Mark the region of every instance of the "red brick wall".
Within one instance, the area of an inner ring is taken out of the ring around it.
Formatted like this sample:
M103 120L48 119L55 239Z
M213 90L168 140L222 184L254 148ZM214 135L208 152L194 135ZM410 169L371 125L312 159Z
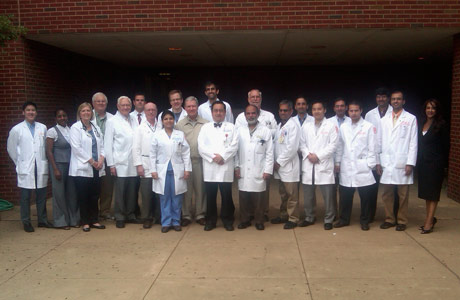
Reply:
M71 1L67 0L19 0L19 9L16 5L16 10L20 11L21 23L29 28L31 33L114 32L153 31L192 31L225 30L297 29L340 28L387 28L460 27L460 2L456 0L446 1L422 1L418 0L406 1L373 0L361 1L356 0L340 1L283 1L268 0L250 1L238 0L216 1L170 0L142 1L130 0ZM14 1L6 0L14 9Z
M451 114L451 142L449 164L448 189L448 196L453 199L460 202L460 35L456 35L454 38L454 52L452 66L452 91Z

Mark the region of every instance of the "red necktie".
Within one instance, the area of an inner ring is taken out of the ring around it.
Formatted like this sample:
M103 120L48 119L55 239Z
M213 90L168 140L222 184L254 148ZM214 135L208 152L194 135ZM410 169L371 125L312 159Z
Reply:
M141 113L138 113L138 122L140 125L142 118L141 117Z

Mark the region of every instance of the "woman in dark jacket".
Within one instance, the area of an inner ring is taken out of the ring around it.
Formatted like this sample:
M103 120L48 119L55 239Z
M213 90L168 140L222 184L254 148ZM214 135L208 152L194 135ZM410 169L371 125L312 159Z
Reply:
M426 201L426 216L424 225L420 226L421 234L431 233L437 220L434 216L437 205L440 198L440 194L444 177L444 169L447 165L449 148L449 135L447 123L443 120L441 112L440 102L435 99L429 99L423 104L424 119L419 128L418 139L418 197Z

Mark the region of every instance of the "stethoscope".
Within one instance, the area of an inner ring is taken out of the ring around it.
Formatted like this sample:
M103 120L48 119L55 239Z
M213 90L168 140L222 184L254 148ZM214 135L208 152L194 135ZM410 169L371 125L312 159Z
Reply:
M95 134L97 138L100 138L100 135L97 129L91 121L90 122L91 128L94 129ZM84 130L87 136L91 138L91 134L88 132L86 127L83 123L82 121L82 130Z

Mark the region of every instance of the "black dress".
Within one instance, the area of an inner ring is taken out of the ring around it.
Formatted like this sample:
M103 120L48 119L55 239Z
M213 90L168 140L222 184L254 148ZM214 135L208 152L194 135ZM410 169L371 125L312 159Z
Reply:
M418 197L425 200L435 201L439 201L442 184L444 177L444 169L447 165L449 148L449 134L447 124L443 121L437 125L432 124L424 136L422 133L423 124L419 127L418 138L418 155L417 159L418 177Z

